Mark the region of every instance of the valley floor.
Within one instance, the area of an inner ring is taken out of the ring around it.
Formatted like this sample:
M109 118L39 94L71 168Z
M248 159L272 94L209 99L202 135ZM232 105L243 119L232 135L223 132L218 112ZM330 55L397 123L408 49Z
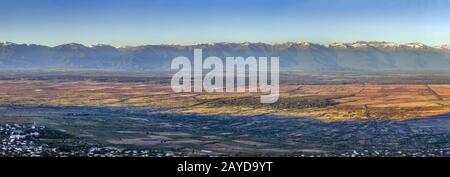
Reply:
M2 80L0 84L0 105L84 106L93 106L140 107L159 108L171 113L197 113L207 115L216 115L225 114L237 116L247 116L271 114L272 115L297 117L306 117L328 121L373 120L402 120L433 116L450 113L450 84L322 84L318 85L296 84L281 84L279 101L273 104L259 104L259 93L174 93L168 84L137 82L125 82L73 81L20 80Z
M279 101L273 104L259 104L260 95L253 93L174 93L167 82L167 77L115 76L108 74L92 77L88 74L71 76L58 73L54 75L32 75L18 76L14 74L9 78L0 79L0 137L2 142L0 156L421 156L450 156L450 81L438 79L449 76L356 76L343 74L338 77L322 74L314 76L291 77L283 77L280 87L281 92ZM34 124L40 129L31 128Z

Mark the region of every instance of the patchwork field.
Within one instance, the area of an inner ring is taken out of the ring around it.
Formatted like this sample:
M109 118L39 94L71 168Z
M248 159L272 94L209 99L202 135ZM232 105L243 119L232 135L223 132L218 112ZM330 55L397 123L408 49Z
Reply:
M174 93L168 84L162 83L134 82L66 81L30 80L0 80L0 105L9 105L74 106L123 106L160 108L166 112L212 114L221 114L241 116L264 115L264 114L308 117L328 121L363 120L401 120L445 114L450 112L450 84L362 84L358 83L352 84L295 84L287 83L280 86L281 93L279 101L273 104L259 104L259 94L249 93Z

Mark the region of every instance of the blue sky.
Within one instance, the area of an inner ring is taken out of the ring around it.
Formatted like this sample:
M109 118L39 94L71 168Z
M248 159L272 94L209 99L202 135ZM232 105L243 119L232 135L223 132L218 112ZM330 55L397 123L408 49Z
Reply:
M431 45L450 44L450 0L189 0L51 0L0 0L0 41L9 41L19 43L32 43L48 45L52 46L72 42L81 43L86 45L99 44L111 44L117 46L151 44L190 44L216 42L253 42L280 43L288 41L308 41L318 43L347 42L362 40L390 41L399 43L416 42L422 42Z

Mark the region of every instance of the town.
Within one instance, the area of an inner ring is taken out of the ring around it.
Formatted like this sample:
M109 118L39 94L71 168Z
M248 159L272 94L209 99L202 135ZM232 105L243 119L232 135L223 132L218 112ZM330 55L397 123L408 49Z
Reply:
M184 154L180 153L165 151L167 152L158 152L150 150L140 149L129 149L106 146L102 146L98 144L83 142L84 141L71 142L72 148L63 147L64 144L44 143L40 138L49 140L49 138L54 141L58 141L66 135L58 135L57 132L51 130L44 126L16 124L2 124L0 127L0 137L1 141L0 150L0 156L5 157L74 157L78 156L89 157L151 157L149 156L158 157L170 157L185 156Z

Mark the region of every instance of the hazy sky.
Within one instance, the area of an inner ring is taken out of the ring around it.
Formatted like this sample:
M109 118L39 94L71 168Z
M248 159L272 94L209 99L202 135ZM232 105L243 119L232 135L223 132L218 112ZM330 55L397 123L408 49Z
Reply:
M98 44L111 44L116 46L150 44L187 44L217 42L255 42L278 43L289 41L307 41L319 43L344 42L363 40L389 41L402 43L413 42L421 42L431 45L450 44L450 0L189 0L31 0L0 0L0 41L9 41L19 43L34 43L54 46L64 43L75 42L87 45Z

